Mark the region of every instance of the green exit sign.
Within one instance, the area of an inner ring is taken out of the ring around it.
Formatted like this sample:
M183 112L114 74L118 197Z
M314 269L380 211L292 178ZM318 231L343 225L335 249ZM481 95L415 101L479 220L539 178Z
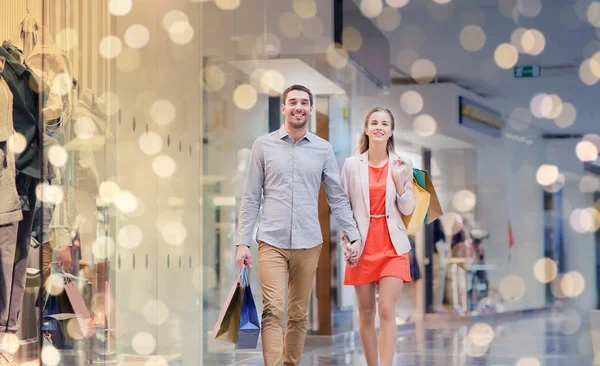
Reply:
M540 77L541 75L541 66L539 65L524 65L522 66L515 66L514 69L514 78L533 78Z

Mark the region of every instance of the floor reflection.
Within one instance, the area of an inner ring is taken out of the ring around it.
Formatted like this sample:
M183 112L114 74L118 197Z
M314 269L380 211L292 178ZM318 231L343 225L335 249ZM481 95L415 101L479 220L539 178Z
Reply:
M400 335L398 339L396 356L394 366L462 366L466 365L481 366L528 366L593 365L593 348L588 315L584 314L575 320L573 312L549 311L543 314L518 316L492 321L459 321L451 321L439 319L417 324L414 331ZM301 365L365 365L364 358L359 345L349 339L346 343L328 347L308 346L305 350ZM208 365L263 365L262 357L258 355L236 355L232 353L211 354L204 362ZM575 330L573 324L580 324Z

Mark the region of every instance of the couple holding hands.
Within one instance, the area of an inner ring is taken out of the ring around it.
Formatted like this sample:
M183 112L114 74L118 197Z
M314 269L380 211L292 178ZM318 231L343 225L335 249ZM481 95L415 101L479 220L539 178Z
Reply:
M320 186L323 182L330 207L344 233L345 258L347 265L344 284L355 287L360 320L359 333L365 356L368 365L392 365L397 339L396 304L404 282L411 282L408 252L411 248L401 215L410 215L415 207L412 172L394 152L394 117L388 109L374 108L367 114L359 148L360 155L346 159L340 178L338 167L331 144L308 131L308 121L313 109L313 96L309 89L300 85L293 85L283 92L281 110L286 122L279 130L259 138L254 142L239 214L237 264L252 267L251 243L256 219L262 206L256 240L258 244L258 274L263 297L262 330L262 346L265 365L299 365L306 337L309 303L323 240L318 217L318 199ZM287 326L284 337L282 330L286 281L288 286ZM379 340L376 333L375 316L378 307L380 320ZM376 285L380 287L378 305L376 299Z

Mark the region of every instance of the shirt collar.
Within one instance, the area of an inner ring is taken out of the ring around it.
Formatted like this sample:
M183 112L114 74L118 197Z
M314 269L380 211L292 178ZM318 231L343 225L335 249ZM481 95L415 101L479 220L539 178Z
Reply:
M13 56L5 49L2 47L0 47L0 56L2 56L6 58L5 67L10 66L16 74L20 76L25 72L26 68L15 60Z
M283 123L278 131L278 135L280 139L284 139L285 137L289 136L289 134L285 128L285 124L284 126ZM313 136L314 136L311 132L307 131L303 138L302 137L299 141L305 138L306 139L310 142L313 140Z

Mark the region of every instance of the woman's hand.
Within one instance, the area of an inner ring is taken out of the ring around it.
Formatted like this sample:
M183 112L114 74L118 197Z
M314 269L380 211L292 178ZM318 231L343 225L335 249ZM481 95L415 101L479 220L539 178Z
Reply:
M398 186L404 186L409 179L413 180L412 179L412 172L409 167L404 164L404 161L399 159L394 161L392 165L392 177L397 187Z

